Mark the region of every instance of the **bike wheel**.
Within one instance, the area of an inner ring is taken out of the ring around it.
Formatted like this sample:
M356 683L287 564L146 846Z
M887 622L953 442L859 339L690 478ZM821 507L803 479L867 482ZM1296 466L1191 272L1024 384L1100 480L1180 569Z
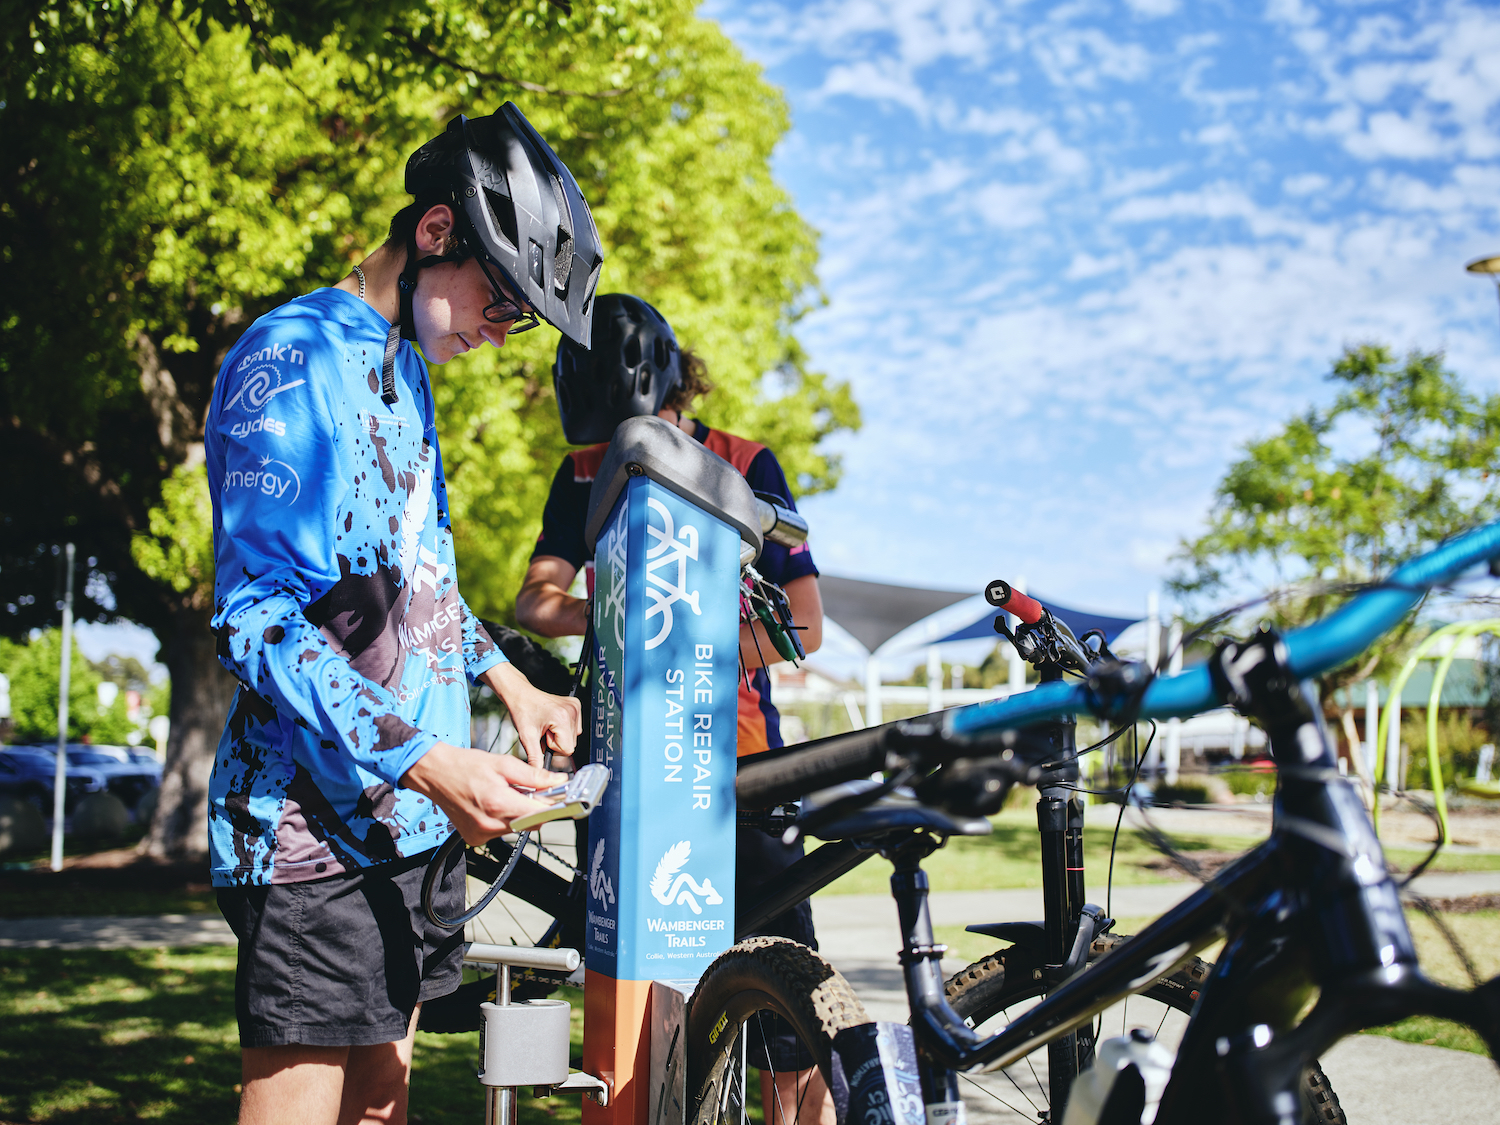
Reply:
M686 1017L686 1082L689 1125L738 1125L759 1094L747 1071L754 1068L769 1076L768 1086L774 1091L790 1085L795 1093L762 1105L763 1125L795 1125L804 1111L805 1099L823 1096L809 1072L816 1067L823 1085L829 1083L833 1038L845 1028L872 1022L846 980L817 952L784 938L760 937L746 940L720 955L705 972L689 1002ZM803 1078L788 1082L795 1073Z
M1019 949L1010 946L970 965L948 980L945 991L950 1005L973 1028L991 1033L1012 1020L1045 994L1029 963L1022 970ZM1091 1060L1095 1034L1101 1037L1126 1034L1131 1027L1144 1027L1174 1051L1213 964L1197 957L1193 962L1140 994L1104 1012L1095 1025L1080 1030L1080 1060ZM1053 1121L1044 1048L1000 1072L975 1078L962 1074L968 1099L995 1110L995 1120ZM1338 1099L1320 1065L1314 1062L1303 1078L1304 1121L1321 1125L1348 1125ZM1091 963L1131 939L1126 935L1107 935L1095 941L1089 955ZM1007 974L1007 958L1016 962Z

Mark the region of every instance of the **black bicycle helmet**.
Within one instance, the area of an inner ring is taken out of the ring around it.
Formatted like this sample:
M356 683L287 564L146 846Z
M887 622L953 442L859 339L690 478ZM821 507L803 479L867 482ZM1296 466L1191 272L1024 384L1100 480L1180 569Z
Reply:
M651 304L629 294L602 294L596 300L594 310L594 346L587 350L568 338L560 338L553 369L555 391L564 434L569 443L582 446L610 440L616 427L628 417L657 415L671 390L682 383L681 352L670 324Z
M457 241L448 253L417 259L414 232L407 242L407 264L400 278L400 335L413 340L412 302L420 269L477 255L543 318L576 345L587 350L591 340L592 305L603 261L602 245L589 208L572 174L514 104L508 101L492 115L480 118L455 117L441 135L423 145L409 159L405 175L406 191L428 207L446 203L454 209ZM396 334L395 325L387 343L383 391L394 402L394 361Z

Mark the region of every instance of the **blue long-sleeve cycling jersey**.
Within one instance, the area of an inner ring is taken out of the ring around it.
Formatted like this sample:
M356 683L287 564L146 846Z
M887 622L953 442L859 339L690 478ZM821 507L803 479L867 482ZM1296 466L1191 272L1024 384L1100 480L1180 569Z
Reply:
M216 571L214 626L220 659L241 683L219 744L210 784L209 827L213 882L220 885L302 882L409 856L436 845L452 830L445 815L423 796L398 785L406 770L439 740L466 747L469 741L468 680L505 659L458 594L447 498L426 366L410 343L401 342L396 359L398 402L385 404L379 375L389 324L366 303L340 290L323 288L258 319L224 360L205 427L207 468L213 504Z

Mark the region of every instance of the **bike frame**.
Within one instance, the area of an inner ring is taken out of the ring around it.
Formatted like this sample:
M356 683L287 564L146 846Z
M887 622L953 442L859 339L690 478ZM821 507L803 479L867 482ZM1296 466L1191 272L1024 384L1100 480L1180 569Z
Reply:
M1134 689L1129 677L1097 674L1082 683L1045 682L1022 696L946 711L933 740L948 751L983 756L988 742L1007 730L1059 722L1085 711L1117 723L1198 713L1230 702L1265 725L1280 776L1271 837L1086 972L1080 972L1091 942L1111 923L1083 901L1082 812L1064 774L1047 776L1038 813L1043 839L1046 968L1060 983L1036 1007L993 1036L980 1037L947 1005L920 862L936 845L920 831L829 843L787 870L775 886L742 901L736 917L737 940L881 849L896 862L892 883L903 934L902 962L928 1104L956 1101L956 1070L1001 1069L1044 1045L1066 1065L1070 1035L1113 1004L1150 988L1218 939L1226 944L1192 1017L1155 1120L1163 1125L1188 1125L1212 1105L1223 1120L1269 1125L1295 1122L1300 1114L1299 1081L1307 1065L1344 1035L1422 1013L1469 1024L1500 1057L1500 977L1470 992L1438 986L1422 974L1394 883L1362 803L1350 780L1341 777L1309 678L1348 661L1398 622L1435 585L1453 580L1472 566L1500 555L1500 522L1471 531L1410 562L1324 620L1279 639L1266 633L1247 645L1222 648L1213 663Z
M1214 1104L1231 1119L1259 1123L1297 1120L1299 1078L1309 1063L1344 1035L1422 1013L1465 1023L1480 1031L1493 1055L1500 1055L1500 977L1471 992L1444 988L1423 976L1379 843L1353 784L1342 777L1308 677L1343 664L1402 618L1429 589L1500 553L1500 523L1469 532L1398 569L1385 584L1352 600L1329 618L1280 640L1266 633L1248 645L1221 649L1209 666L1150 684L1135 701L1098 676L1081 685L1043 684L1025 697L959 709L943 720L944 742L961 743L1010 727L1086 710L1115 719L1191 714L1230 701L1266 725L1280 778L1271 837L1090 970L1069 979L1037 1006L992 1037L980 1038L946 1004L935 958L919 954L933 943L924 879L906 878L902 914L908 995L918 1045L938 1068L1001 1068L1083 1025L1111 1005L1150 986L1221 937L1227 944L1195 1010L1156 1119L1164 1125L1201 1119L1205 1104Z

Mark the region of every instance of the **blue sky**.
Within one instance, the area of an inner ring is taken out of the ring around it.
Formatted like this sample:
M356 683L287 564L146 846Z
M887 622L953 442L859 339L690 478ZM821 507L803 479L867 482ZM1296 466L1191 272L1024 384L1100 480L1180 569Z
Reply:
M1469 258L1500 251L1500 7L1463 3L1263 3L1083 0L1062 3L946 0L712 0L704 8L787 94L795 122L777 157L777 173L822 237L821 279L829 301L798 329L816 367L851 383L866 420L860 433L835 440L846 474L835 493L806 501L819 566L833 574L976 591L989 577L1025 575L1032 589L1081 608L1137 613L1167 572L1175 543L1202 527L1216 484L1241 445L1328 396L1322 377L1346 342L1446 349L1449 364L1478 389L1500 389L1500 319L1492 286L1463 272Z
M1400 348L1439 348L1474 387L1500 389L1500 320L1492 287L1462 271L1467 259L1500 251L1500 7L1465 3L1234 3L1227 0L1082 0L1064 3L949 0L712 0L703 7L788 95L795 125L777 155L777 172L822 237L821 279L829 301L798 330L817 367L851 383L865 415L864 429L834 442L846 469L837 491L806 501L819 565L832 574L977 591L988 578L1025 576L1031 588L1068 605L1135 614L1166 572L1174 545L1200 528L1220 476L1241 445L1328 395L1322 376L1345 343L1377 339ZM99 651L155 647L126 630L85 630L85 644Z

